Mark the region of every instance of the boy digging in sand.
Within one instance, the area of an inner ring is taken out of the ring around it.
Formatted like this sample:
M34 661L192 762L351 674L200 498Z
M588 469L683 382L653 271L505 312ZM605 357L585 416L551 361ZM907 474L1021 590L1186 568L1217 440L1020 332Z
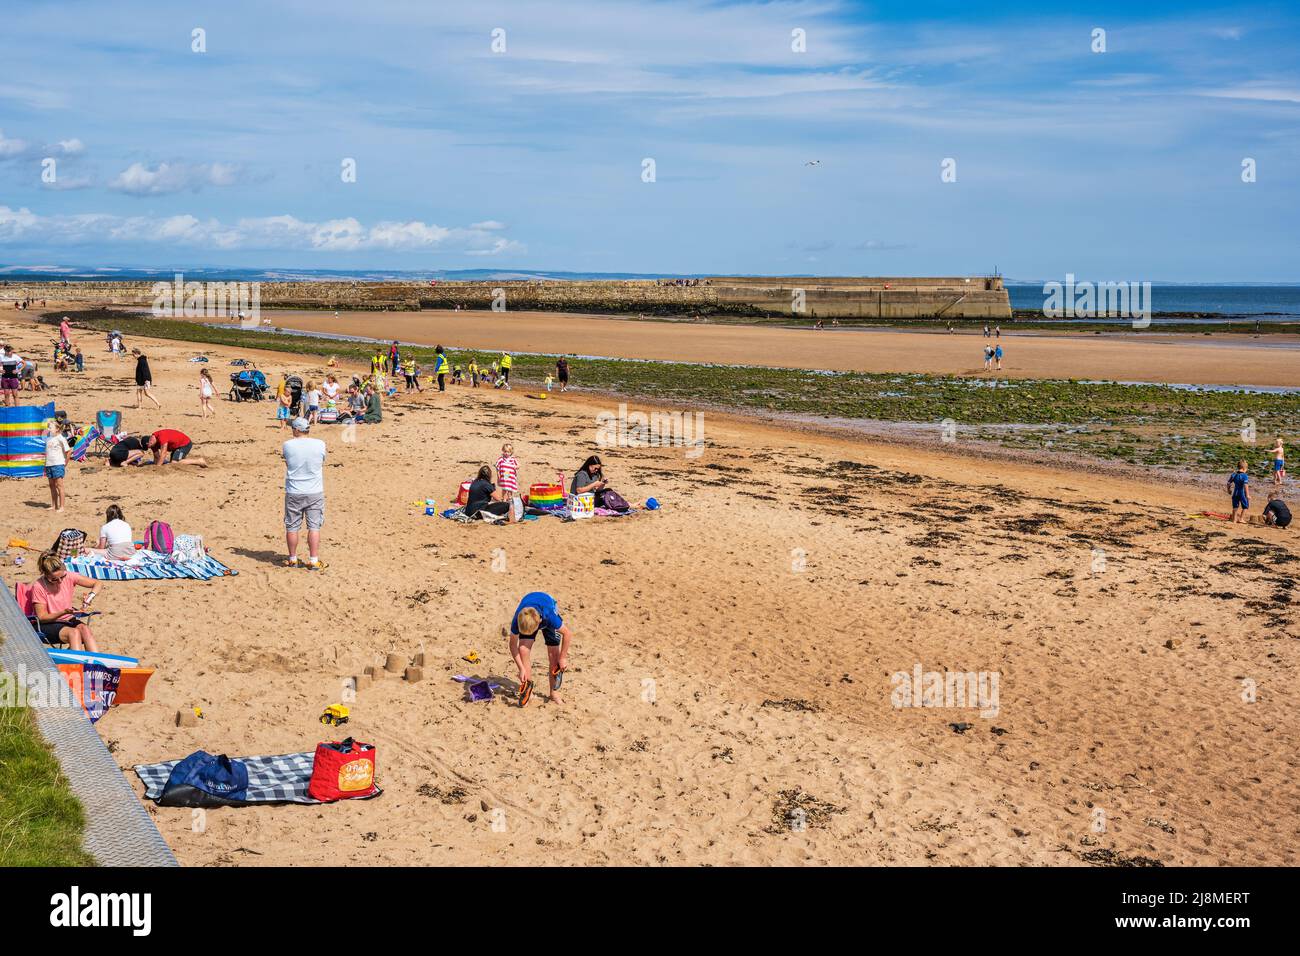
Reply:
M550 702L563 704L559 691L568 663L568 652L572 634L560 617L555 599L545 592L531 592L523 597L512 619L509 631L510 653L518 669L519 690L518 697L520 707L526 706L531 698L534 686L531 676L530 658L535 639L540 631L547 647L550 677Z

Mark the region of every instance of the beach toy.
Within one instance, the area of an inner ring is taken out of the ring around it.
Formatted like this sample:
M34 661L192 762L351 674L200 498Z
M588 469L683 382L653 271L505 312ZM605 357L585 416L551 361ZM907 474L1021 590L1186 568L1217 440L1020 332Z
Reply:
M577 519L590 518L594 516L595 508L595 493L584 493L576 495L569 495L567 501L568 509L572 518Z
M476 650L470 650L468 654L464 655L462 659L467 662L472 663L476 663L480 662L480 658Z
M531 485L528 498L529 507L546 511L554 511L563 510L565 503L565 498L563 488L560 484L538 483Z
M469 698L471 702L476 702L489 700L493 698L493 691L487 680L469 684Z
M660 504L655 497L651 497L646 500L645 505L646 509L651 510L657 510L660 508Z
M336 727L348 722L350 717L350 709L342 704L334 704L326 707L320 718L320 722L327 725L331 725Z
M423 501L425 516L437 516L438 512L437 511L435 499L430 498Z

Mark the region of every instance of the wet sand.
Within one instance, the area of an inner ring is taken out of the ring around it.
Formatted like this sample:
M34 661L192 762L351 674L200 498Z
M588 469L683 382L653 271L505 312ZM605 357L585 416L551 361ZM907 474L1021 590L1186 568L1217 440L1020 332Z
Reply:
M963 333L830 329L822 331L680 322L644 321L555 313L495 312L339 313L266 310L263 314L276 327L452 347L633 358L836 370L982 375L984 338L978 333ZM1071 333L1021 333L1004 324L1001 342L1005 353L1003 375L1014 378L1065 378L1225 385L1300 386L1300 336L1235 337L1156 333L1125 337Z

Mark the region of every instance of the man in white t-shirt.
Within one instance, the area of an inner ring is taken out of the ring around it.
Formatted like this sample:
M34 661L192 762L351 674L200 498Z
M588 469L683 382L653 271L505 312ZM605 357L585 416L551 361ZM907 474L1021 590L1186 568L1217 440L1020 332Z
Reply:
M311 425L306 418L298 417L291 422L293 438L283 443L282 452L286 465L284 515L288 556L284 564L287 568L301 566L314 570L321 570L328 566L318 558L320 532L323 525L325 498L324 494L323 469L326 456L326 446L323 441L307 436ZM309 560L301 565L297 555L301 523L306 520Z

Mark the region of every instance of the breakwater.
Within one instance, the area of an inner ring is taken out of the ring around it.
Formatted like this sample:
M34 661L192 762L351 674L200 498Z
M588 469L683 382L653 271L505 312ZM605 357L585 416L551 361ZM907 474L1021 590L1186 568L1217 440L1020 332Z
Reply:
M920 278L716 277L694 280L510 281L362 282L262 282L258 288L261 308L361 310L481 309L665 315L711 315L716 314L861 320L884 318L968 318L1011 319L1010 299L1000 277ZM48 281L0 283L0 306L25 300L151 308L162 292L173 302L173 283L141 281Z

